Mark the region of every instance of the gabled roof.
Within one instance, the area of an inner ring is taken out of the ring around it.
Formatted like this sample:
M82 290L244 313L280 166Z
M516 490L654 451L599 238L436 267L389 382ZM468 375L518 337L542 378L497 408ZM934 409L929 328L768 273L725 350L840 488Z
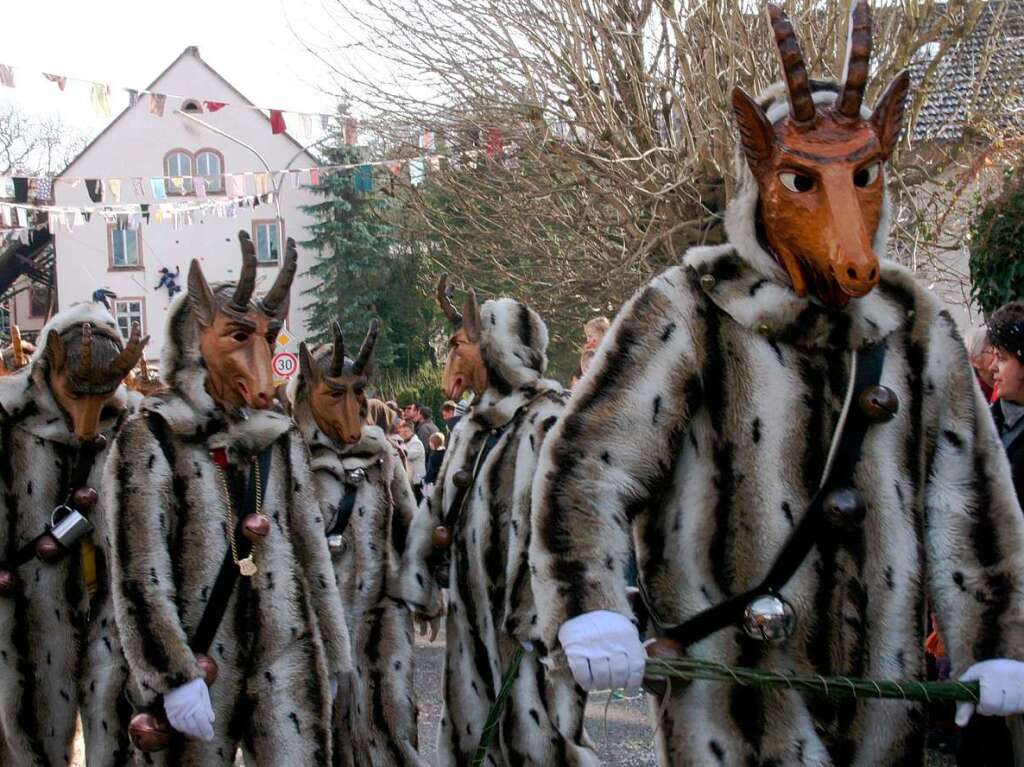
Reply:
M198 46L188 46L145 88L146 92L152 90L157 83L181 61L187 56L191 56L229 89L237 98L234 103L239 103L252 105L251 101L200 56ZM69 171L79 159L89 152L92 146L97 142L121 120L133 107L129 105L80 151L55 178L59 178ZM297 149L305 152L316 163L316 158L311 154L309 148L305 147L286 131L281 135L293 144ZM261 110L252 110L263 118L269 126L270 122L270 117ZM134 108L140 107L138 102Z

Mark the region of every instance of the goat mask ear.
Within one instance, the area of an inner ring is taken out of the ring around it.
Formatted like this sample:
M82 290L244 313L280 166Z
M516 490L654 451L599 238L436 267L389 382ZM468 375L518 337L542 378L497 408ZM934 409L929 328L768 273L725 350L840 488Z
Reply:
M319 382L319 378L320 372L306 343L302 342L299 349L300 365L300 374L307 385L311 388Z
M215 296L204 276L197 260L193 259L190 265L188 277L188 291L187 296L192 312L200 326L204 328L212 325L217 309Z
M880 141L884 158L888 158L896 148L902 128L908 91L910 84L910 78L908 70L902 70L891 82L877 103L871 118L871 123Z
M739 86L732 90L732 107L740 135L740 142L751 170L756 177L772 156L775 136L774 130L763 109Z
M66 367L67 359L66 350L62 338L57 330L51 329L47 335L45 343L45 352L52 372L57 372L62 370Z
M464 309L463 313L464 321L463 327L469 340L474 343L480 341L481 328L482 326L478 301L476 294L474 289L470 288L467 292L464 303Z

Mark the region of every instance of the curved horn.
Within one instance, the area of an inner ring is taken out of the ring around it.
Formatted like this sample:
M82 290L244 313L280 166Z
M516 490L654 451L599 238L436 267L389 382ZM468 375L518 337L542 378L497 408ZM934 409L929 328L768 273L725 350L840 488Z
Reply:
M112 364L111 370L122 378L128 375L140 361L145 346L150 337L141 338L141 329L139 323L135 322L132 326L128 343Z
M81 326L81 347L77 373L79 377L84 378L90 375L92 371L92 363L93 351L92 344L93 340L91 323L86 322Z
M283 316L287 311L291 285L297 270L297 263L298 257L294 238L287 238L286 251L284 262L273 285L266 295L262 300L262 307L266 313L279 317Z
M811 93L809 80L800 45L790 20L780 6L768 3L768 13L778 49L791 110L791 118L799 125L811 123L815 119L816 110Z
M19 369L27 365L27 361L23 345L23 340L20 332L20 328L16 325L11 326L11 335L13 358L13 362L16 368Z
M242 270L229 305L234 310L238 312L246 312L255 287L257 264L255 248L248 233L241 230L238 234L243 261Z
M844 67L843 84L836 108L837 113L851 119L859 119L861 106L868 77L872 43L872 23L870 7L867 0L856 0L851 9L849 24L846 61Z
M361 346L356 360L353 367L353 372L357 375L361 375L366 371L371 359L378 336L379 326L379 322L375 319L371 321L366 337Z
M333 348L329 377L337 377L343 375L345 354L344 338L342 328L338 321L332 322Z
M457 311L452 300L453 289L448 284L448 273L442 273L439 280L437 288L437 299L441 309L445 316L453 325L458 326L462 324L463 320L463 316Z

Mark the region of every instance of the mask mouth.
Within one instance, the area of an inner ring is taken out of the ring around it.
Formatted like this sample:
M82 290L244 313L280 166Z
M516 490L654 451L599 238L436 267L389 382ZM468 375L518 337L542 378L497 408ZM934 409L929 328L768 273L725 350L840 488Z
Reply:
M465 390L465 382L463 376L456 376L453 380L448 390L444 393L449 399L458 400Z

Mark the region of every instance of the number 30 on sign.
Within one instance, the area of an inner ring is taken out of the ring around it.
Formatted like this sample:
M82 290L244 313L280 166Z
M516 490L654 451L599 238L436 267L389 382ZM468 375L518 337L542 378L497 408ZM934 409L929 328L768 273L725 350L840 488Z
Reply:
M273 356L272 363L274 373L281 378L288 379L294 375L298 368L298 360L295 354L288 352L280 352Z

